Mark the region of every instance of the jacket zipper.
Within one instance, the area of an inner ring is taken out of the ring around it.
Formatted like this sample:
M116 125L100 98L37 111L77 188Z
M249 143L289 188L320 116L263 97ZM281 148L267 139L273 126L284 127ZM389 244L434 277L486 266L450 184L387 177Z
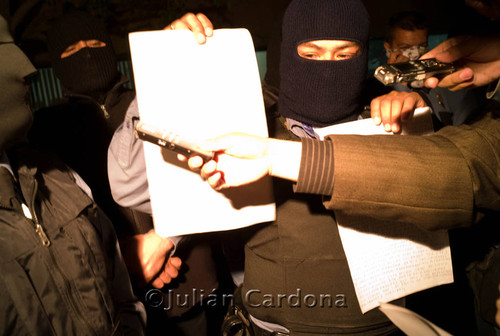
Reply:
M47 249L50 256L52 265L57 269L57 273L61 276L63 280L64 286L66 288L65 292L69 302L78 318L81 322L83 324L90 330L94 330L92 326L88 322L85 318L79 307L78 300L74 298L73 291L71 286L71 282L65 275L62 271L51 249ZM38 183L36 179L33 182L32 197L30 209L30 212L32 216L32 221L35 225L35 230L39 237L44 247L49 247L51 243L46 234L43 227L40 223L37 215L35 209L35 199L38 188Z
M37 189L37 180L34 180L34 187L32 193L32 197L30 207L30 212L32 216L32 220L35 226L35 231L38 235L41 241L43 246L48 247L52 244L51 243L38 219L38 217L35 210L35 200Z
M109 119L110 117L110 116L107 110L105 105L104 104L100 104L102 105L99 105L104 115L105 119Z
M87 99L91 101L99 106L104 115L105 119L110 119L110 115L106 107L106 103L109 99L109 93L114 91L118 88L124 85L125 83L130 82L130 80L125 78L123 75L120 80L110 89L104 99L104 104L100 104L98 101L91 97L86 95L73 93L71 92L63 92L63 96L65 97L72 98L76 98Z

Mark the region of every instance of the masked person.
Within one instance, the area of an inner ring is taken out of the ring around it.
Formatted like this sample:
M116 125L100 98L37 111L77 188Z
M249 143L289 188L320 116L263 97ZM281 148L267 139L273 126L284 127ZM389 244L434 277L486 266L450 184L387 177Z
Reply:
M47 37L47 45L54 73L61 82L64 96L75 100L87 102L98 107L108 126L112 132L122 121L126 109L135 95L134 90L126 89L123 85L129 80L117 71L117 61L111 38L103 22L95 17L82 11L72 10L53 23Z
M277 207L277 220L261 227L247 242L245 248L245 273L242 288L235 293L237 301L241 301L242 309L248 312L248 318L256 335L267 335L274 332L278 335L388 335L398 330L381 312L374 310L362 315L356 296L333 213L322 208L321 197L316 195L294 194L292 182L275 179L274 190ZM361 95L366 75L369 20L368 14L361 1L346 0L336 1L316 0L312 1L294 0L290 4L283 17L280 63L280 88L278 104L279 117L270 123L270 135L277 138L295 140L316 138L313 127L321 127L358 119L362 111ZM334 298L329 304L319 304L320 296ZM317 305L309 305L303 300L317 299ZM233 318L227 317L228 326Z
M114 131L122 121L135 96L135 92L122 86L129 80L117 71L117 61L110 36L103 22L97 18L83 11L72 9L53 22L47 36L47 45L55 75L60 80L64 97L64 101L57 105L35 111L35 120L30 136L31 142L39 148L57 154L84 179L91 189L96 202L112 220L120 240L120 246L131 277L136 295L145 303L148 314L148 332L154 329L174 329L179 323L166 317L177 317L191 308L191 304L167 311L155 303L147 302L153 292L158 299L162 294L155 288L165 288L165 293L173 292L172 296L189 294L199 285L191 280L200 278L195 270L215 273L210 247L189 247L182 253L183 271L179 281L175 285L171 284L173 276L169 271L169 263L173 261L179 267L180 259L170 257L171 239L159 237L154 230L151 215L131 208L119 206L112 197L107 171L107 150ZM218 285L216 281L204 287L200 285L198 289L204 289L208 294ZM160 299L167 305L175 306L165 298ZM207 267L199 270L198 263ZM205 276L213 281L214 277Z
M157 243L162 242L159 256L155 259L160 266L151 268L156 272L160 270L171 242L163 242L154 233L147 234L152 228L152 221L149 215L119 206L112 198L107 172L107 149L114 130L123 119L126 110L135 96L135 92L122 86L129 80L117 71L117 62L110 37L103 22L88 13L75 9L71 9L52 23L47 36L47 45L55 75L60 79L64 98L59 104L35 111L33 126L29 134L30 142L40 150L57 154L67 164L78 173L89 186L96 202L111 220L121 241L121 248L134 283L155 281L156 274L147 274L137 241L153 240Z
M468 275L475 298L465 292L443 301L437 296L428 296L424 306L424 315L437 311L440 320L449 320L450 324L441 325L441 321L430 319L454 334L478 335L477 326L468 324L479 316L485 321L498 327L498 289L499 231L498 224L500 181L499 166L500 136L500 97L499 36L462 36L447 40L426 55L445 62L459 62L464 65L442 79L430 78L426 84L430 87L440 86L454 90L460 90L488 85L488 104L465 125L445 127L431 136L389 136L329 135L324 142L303 138L298 142L236 134L231 134L217 138L202 145L203 150L218 152L216 159L204 164L198 156L188 160L192 169L201 169L201 177L217 190L238 186L255 181L266 175L293 181L295 192L322 195L323 205L327 209L373 221L377 220L414 225L430 231L452 230L455 238L463 237L465 244L458 249L459 264L453 255L455 281ZM500 1L484 2L469 1L482 8L495 7L496 11L484 10L488 13L499 13ZM295 248L301 250L308 246L298 238ZM280 228L280 233L287 234L285 243L291 241L289 232ZM301 232L312 226L313 221L305 222ZM314 239L314 245L323 240L323 236L317 235ZM381 109L390 109L391 105L381 105ZM472 307L475 303L477 311L475 315ZM310 277L316 277L317 273L311 272Z
M64 99L56 105L36 111L34 124L29 135L31 142L40 148L56 153L85 180L92 190L95 199L115 224L119 224L119 235L136 232L136 226L133 215L129 210L120 208L113 200L110 191L106 168L107 148L114 130L123 119L125 111L136 94L122 85L129 80L117 71L117 62L110 38L105 26L101 21L89 14L76 10L71 10L53 23L47 35L47 45L55 75L60 81Z
M36 71L24 54L18 49L9 33L6 20L0 17L0 122L0 283L2 287L0 303L0 334L11 334L74 335L78 334L123 335L144 335L145 315L144 307L133 294L129 278L118 247L116 236L110 221L93 201L88 188L79 177L56 157L39 152L26 143L26 137L34 116L26 102L28 90L26 83L28 77Z

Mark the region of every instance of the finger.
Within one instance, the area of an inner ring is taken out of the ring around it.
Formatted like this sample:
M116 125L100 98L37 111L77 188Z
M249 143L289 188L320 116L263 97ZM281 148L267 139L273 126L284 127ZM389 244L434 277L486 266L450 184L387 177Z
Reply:
M198 16L193 14L194 13L187 13L180 19L193 33L197 42L200 44L204 44L206 41L205 28L198 18Z
M158 250L157 250L160 255L165 255L173 249L174 245L170 239L166 238L162 238L161 242L158 247Z
M497 20L500 19L500 2L498 1L488 1L488 4L486 1L482 0L466 0L466 4L472 8L477 12L482 15L482 16L487 17L493 20Z
M203 163L203 159L199 156L193 156L188 159L188 165L190 169L194 170L198 170L202 167Z
M437 87L439 83L439 79L438 79L435 77L428 77L424 82L425 87L429 88L433 88Z
M179 270L182 265L182 260L178 257L171 257L169 260L170 264L174 267Z
M422 80L415 80L413 81L412 81L408 83L410 88L417 89L422 88L424 85L424 81Z
M201 144L200 143L200 148L204 150L209 151L215 152L224 151L228 149L232 146L234 145L233 137L232 134L227 134L217 138L211 139L206 141Z
M222 173L221 172L217 172L208 178L207 181L212 188L216 190L222 190L225 185L225 184Z
M238 147L238 145L246 144L252 136L239 133L231 133L212 139L205 141L200 147L205 150L215 152L225 152L229 150L233 147ZM239 148L238 152L241 154L242 148Z
M421 106L417 106L416 102L414 100L410 99L406 99L403 103L403 105L401 111L400 120L403 122L409 120L413 115L414 109L418 107L423 107Z
M474 77L474 73L472 69L468 68L465 68L446 76L439 81L438 86L448 88L451 90L456 89L456 87L460 85L462 87L466 86L473 81Z
M376 125L380 125L381 124L380 105L380 101L378 98L374 98L376 99L373 99L370 105L371 115L372 120L373 120Z
M180 19L172 22L167 28L170 30L188 30L190 29L188 25Z
M437 56L445 51L463 41L463 37L456 37L445 40L432 49L420 57L420 59L436 58Z
M450 40L445 40L434 48L423 54L420 58L420 59L424 59L435 58L437 54L438 54L450 47Z
M166 275L170 280L170 281L178 276L180 270L174 267L169 263L168 262L164 269L164 271L163 273L167 274Z
M203 165L203 166L201 169L201 170L200 174L203 179L207 179L212 176L215 172L217 168L217 163L213 160L212 160Z
M399 129L395 130L392 131L395 133L399 133L402 129L402 124L412 118L415 110L415 108L420 107L415 101L414 99L408 98L410 99L405 99L402 106L400 114Z
M205 35L208 37L213 36L213 31L214 29L212 24L210 20L202 13L198 13L196 16L203 26L205 31Z
M490 13L492 9L491 6L487 6L483 1L475 0L465 0L466 4L482 15L488 17L489 11Z
M402 110L403 104L400 100L396 99L391 102L390 124L390 130L394 133L398 133L400 129L400 118ZM388 129L389 128L384 125L384 129Z
M163 30L175 30L175 24L177 20L172 21L169 25L168 25L163 28Z
M164 283L163 282L160 278L158 278L154 279L151 283L151 285L155 288L160 289L164 287Z
M239 133L230 133L214 139L206 141L200 146L202 149L214 152L218 152L218 158L223 153L235 157L249 159L260 157L266 154L269 144L269 139L264 137Z
M169 284L171 282L172 278L164 269L158 276L159 279L165 284Z
M179 257L171 257L165 264L162 272L163 273L158 276L162 279L162 281L168 280L166 281L170 281L178 276L182 263Z
M384 130L387 132L391 132L391 106L392 104L390 99L383 99L380 104L380 113L381 121L384 126Z
M477 50L477 44L473 43L463 43L471 37L468 36L460 36L462 37L453 38L447 46L448 47L440 52L438 52L433 56L437 59L442 62L446 62L450 63L465 57Z

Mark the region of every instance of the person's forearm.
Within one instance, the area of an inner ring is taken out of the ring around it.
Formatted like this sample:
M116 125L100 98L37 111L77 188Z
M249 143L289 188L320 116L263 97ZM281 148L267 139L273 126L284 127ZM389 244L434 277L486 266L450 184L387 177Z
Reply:
M471 128L446 127L434 135L428 136L384 136L336 135L330 136L334 145L335 159L335 182L331 197L325 200L324 204L327 209L364 217L416 225L428 230L438 230L470 225L474 222L474 191L481 188L483 196L477 199L476 203L484 199L494 199L494 181L499 179L494 176L496 165L490 163L495 160L495 142L491 137L483 138ZM481 155L481 159L473 160ZM462 142L457 141L463 138Z
M293 181L297 181L300 165L302 146L302 142L271 139L269 142L268 153L270 164L269 174L272 176L281 178Z
M329 141L322 141L310 139L302 139L300 142L271 139L269 145L270 170L269 175L297 182L297 184L294 191L298 192L314 194L331 195L333 187L333 166L334 162L333 151L333 144Z

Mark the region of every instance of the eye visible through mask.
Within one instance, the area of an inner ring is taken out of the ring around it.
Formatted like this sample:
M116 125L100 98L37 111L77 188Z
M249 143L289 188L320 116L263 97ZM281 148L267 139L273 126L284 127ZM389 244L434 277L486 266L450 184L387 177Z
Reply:
M311 60L320 61L341 61L350 59L356 56L360 53L361 48L359 44L353 41L337 40L313 40L311 41L303 42L297 46L297 52L300 57Z

